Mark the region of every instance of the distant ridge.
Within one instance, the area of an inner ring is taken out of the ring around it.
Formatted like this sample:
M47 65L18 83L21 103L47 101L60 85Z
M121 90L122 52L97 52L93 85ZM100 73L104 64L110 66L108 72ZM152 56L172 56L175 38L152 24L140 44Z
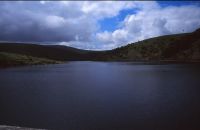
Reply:
M181 61L188 62L195 61L200 62L200 29L198 29L191 33L179 34L163 36L152 38L134 43L118 48L112 50L106 51L95 51L83 50L65 46L57 45L40 45L36 44L14 43L0 43L0 52L4 52L13 53L31 56L45 58L54 60L65 61L89 60L94 61L151 61Z

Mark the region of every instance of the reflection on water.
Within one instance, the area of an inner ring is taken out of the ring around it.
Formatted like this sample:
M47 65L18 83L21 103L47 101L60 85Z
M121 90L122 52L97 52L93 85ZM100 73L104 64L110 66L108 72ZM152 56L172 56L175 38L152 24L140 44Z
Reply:
M116 129L125 130L132 129L141 130L155 130L190 129L200 129L199 123L200 115L200 106L199 102L200 98L199 92L200 88L200 70L198 65L146 65L130 63L108 62L70 62L65 64L55 65L33 66L4 69L0 70L0 124L9 125L14 125L41 128L71 130L92 130L96 129L103 130L118 130Z

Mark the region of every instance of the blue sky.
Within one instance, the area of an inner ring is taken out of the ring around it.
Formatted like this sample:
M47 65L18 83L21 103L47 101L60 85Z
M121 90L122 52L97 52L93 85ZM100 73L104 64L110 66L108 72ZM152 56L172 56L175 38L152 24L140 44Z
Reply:
M200 2L198 1L188 1L185 0L181 1L157 1L162 7L173 6L181 6L194 5L200 6Z
M101 29L100 31L103 31L101 30L105 31L105 30L110 31L114 31L118 26L119 28L120 23L124 20L127 15L135 14L135 13L139 10L134 8L132 9L128 9L120 11L118 15L114 17L108 18L103 19L99 21L100 27L101 25Z
M123 10L118 13L120 14L116 16L111 18L106 18L102 20L99 21L100 27L101 25L101 30L113 31L119 26L120 22L122 22L127 15L136 14L138 10L137 8L133 8L129 9ZM163 1L165 2L161 1L157 1L160 6L164 8L167 7L172 6L181 7L179 6L184 6L193 5L200 6L200 2L198 1Z
M0 1L0 26L1 30L0 35L0 41L23 42L42 44L55 44L71 46L82 49L105 50L114 48L145 39L158 36L171 34L182 33L182 29L186 32L191 32L200 27L200 2L172 1L164 1L166 2L158 1L4 1Z

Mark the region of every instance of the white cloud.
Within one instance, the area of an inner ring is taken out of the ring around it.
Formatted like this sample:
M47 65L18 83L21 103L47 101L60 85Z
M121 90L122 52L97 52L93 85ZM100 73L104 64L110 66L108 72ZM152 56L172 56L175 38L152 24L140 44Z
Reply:
M96 2L88 1L84 1L82 5L82 10L84 13L89 15L93 17L93 18L102 19L100 18L112 17L118 15L121 10L132 8L134 6L134 2L126 1L100 1Z
M41 4L45 4L47 2L45 1L40 1Z
M97 38L103 42L113 42L112 39L113 41L112 34L112 33L107 32L109 31L103 31L105 32L97 33Z
M84 49L109 49L140 40L156 36L184 32L182 31L189 32L200 26L200 7L194 6L188 6L186 5L177 7L173 6L163 8L156 1L139 1L141 2L133 1L57 1L59 2L51 1L31 1L27 2L23 1L12 2L0 2L0 29L1 27L0 36L0 40L26 41L49 42L57 42L64 45L68 45ZM111 18L120 14L122 10L126 10L127 9L137 9L137 12L133 14L129 14L120 24L121 26L112 32L105 31L100 29L99 21L107 18Z
M54 15L51 15L47 16L45 20L46 24L47 27L52 28L57 28L61 26L65 23L65 19L62 17Z
M135 14L129 15L126 17L122 23L123 26L121 28L117 29L112 32L101 32L97 34L97 38L98 40L103 42L106 44L115 44L114 48L115 47L132 42L136 42L136 41L145 39L157 36L171 34L187 32L189 32L193 31L199 27L200 27L200 7L196 6L188 5L182 6L176 7L178 6L173 6L162 8L160 7L158 3L154 2L144 2L140 3L138 2L136 7L140 10Z
M132 6L132 2L125 2L103 1L94 2L82 1L60 1L56 2L52 1L33 1L27 2L23 1L19 2L11 2L0 2L0 13L1 17L0 22L0 29L1 27L0 38L2 40L20 41L48 42L61 42L63 41L68 42L79 41L91 43L91 47L93 46L92 39L94 39L94 36L98 29L99 29L98 20L118 15L121 10L129 8Z

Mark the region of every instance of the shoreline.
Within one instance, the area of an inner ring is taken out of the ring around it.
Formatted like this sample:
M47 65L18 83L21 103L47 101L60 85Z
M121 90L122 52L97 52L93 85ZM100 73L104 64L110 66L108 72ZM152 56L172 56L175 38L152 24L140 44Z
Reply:
M33 128L24 127L14 126L4 125L0 125L0 130L47 130L47 129Z
M20 67L31 66L46 65L62 64L69 62L105 62L109 63L110 61L110 63L114 62L127 63L132 63L144 65L161 65L176 64L189 64L193 65L192 64L196 65L200 64L200 61L184 61L172 60L168 60L152 61L142 61L136 60L138 61L132 60L72 60L74 61L70 60L72 61L64 61L57 63L50 63L34 64L16 64L4 65L0 65L0 69L13 68Z

